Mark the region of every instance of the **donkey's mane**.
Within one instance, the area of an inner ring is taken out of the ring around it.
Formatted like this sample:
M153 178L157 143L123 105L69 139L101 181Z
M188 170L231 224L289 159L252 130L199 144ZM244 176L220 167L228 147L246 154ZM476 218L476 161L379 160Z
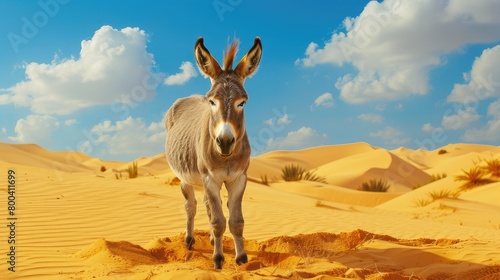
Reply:
M232 70L233 63L235 58L235 56L238 50L239 42L240 41L235 38L234 38L231 43L232 44L228 45L226 50L224 53L223 67L222 69L227 71L228 70Z

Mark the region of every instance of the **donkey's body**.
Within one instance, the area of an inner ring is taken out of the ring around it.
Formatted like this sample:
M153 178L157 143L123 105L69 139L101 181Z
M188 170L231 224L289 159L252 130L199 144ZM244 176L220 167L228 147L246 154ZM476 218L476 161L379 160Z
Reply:
M244 222L241 207L241 201L247 182L246 172L248 168L250 155L250 147L244 124L243 106L248 97L243 87L244 79L254 72L260 60L261 52L260 40L256 38L254 46L233 71L232 66L237 44L233 44L224 60L224 68L220 68L203 44L201 37L195 46L195 55L199 67L211 79L212 87L206 96L195 95L177 100L168 111L166 117L167 138L166 143L166 156L172 170L181 181L181 187L185 200L185 207L187 215L186 245L189 250L194 242L194 220L197 205L193 186L202 185L205 190L204 200L211 227L211 240L214 246L213 260L216 268L221 268L224 260L222 249L222 236L226 228L226 220L222 211L222 201L220 195L220 189L223 183L228 191L229 227L234 239L236 254L236 261L239 265L248 261L243 244L243 232Z

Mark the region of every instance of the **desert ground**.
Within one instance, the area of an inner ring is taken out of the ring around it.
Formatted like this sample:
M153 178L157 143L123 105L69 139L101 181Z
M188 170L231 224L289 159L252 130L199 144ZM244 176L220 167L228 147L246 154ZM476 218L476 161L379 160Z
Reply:
M246 223L244 233L249 262L240 266L235 265L232 237L228 229L225 234L224 247L226 261L222 270L215 270L211 259L212 247L209 242L208 221L203 203L203 189L197 190L198 210L195 221L196 235L193 251L184 249L185 216L179 183L170 170L163 154L137 159L138 178L129 178L128 172L131 162L103 161L78 152L53 152L32 144L0 144L0 190L3 194L0 215L2 227L0 279L484 279L500 279L500 178L484 171L488 163L500 159L500 147L468 144L452 144L430 151L401 148L391 151L361 143L317 147L298 151L275 151L252 158L248 174L249 180L243 202L243 210ZM8 170L15 171L15 234L16 272L9 271L8 216ZM322 180L312 181L304 180L289 182L282 180L282 169L289 164L300 166ZM384 179L390 186L386 192L361 191L359 186L372 179ZM456 180L475 167L482 175L471 180ZM227 199L227 192L222 188L223 200Z

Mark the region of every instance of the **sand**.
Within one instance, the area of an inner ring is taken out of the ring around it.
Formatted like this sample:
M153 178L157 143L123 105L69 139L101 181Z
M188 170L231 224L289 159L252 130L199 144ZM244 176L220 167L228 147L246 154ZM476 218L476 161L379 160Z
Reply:
M16 272L10 273L6 255L11 251L5 237L0 242L0 279L486 279L500 279L500 181L493 177L488 184L461 191L463 183L454 179L475 164L484 165L483 159L500 158L500 146L453 144L430 151L413 150L402 148L390 151L374 147L364 143L317 147L299 151L276 151L252 158L248 174L249 180L243 203L243 210L246 222L244 233L249 262L240 266L235 265L232 237L227 230L224 241L225 262L222 270L215 270L211 261L212 247L209 241L208 220L202 203L198 203L198 213L195 220L196 242L192 251L187 251L182 243L185 227L183 197L163 155L138 159L139 177L128 179L128 162L105 161L76 152L52 152L36 145L17 145L0 143L1 192L7 194L7 172L11 169L16 172ZM323 182L286 182L281 179L281 168L290 163L298 164L324 178ZM361 183L378 178L389 179L391 186L386 193L358 191ZM0 215L3 236L8 236L7 199L3 194ZM447 177L432 182L431 175L446 173ZM202 202L202 189L196 191L197 201ZM262 184L263 177L268 177L268 185ZM227 193L223 190L223 200L227 200Z

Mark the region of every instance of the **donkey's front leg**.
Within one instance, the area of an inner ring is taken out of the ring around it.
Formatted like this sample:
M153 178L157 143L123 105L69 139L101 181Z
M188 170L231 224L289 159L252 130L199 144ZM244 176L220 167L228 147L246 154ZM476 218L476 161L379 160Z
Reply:
M247 263L248 259L245 251L244 244L243 234L244 224L244 220L242 212L242 198L246 187L247 179L246 174L241 174L232 182L226 185L228 192L228 205L230 217L229 218L229 227L234 239L235 250L236 252L236 263L239 265Z
M213 242L214 248L213 257L214 265L216 269L221 269L224 262L223 249L222 243L223 235L225 231L226 227L226 220L224 216L222 208L220 192L221 184L216 183L213 179L207 176L205 180L205 191L206 199L208 203L210 209L209 210L207 206L207 211L210 210L210 218L211 234L213 235Z
M196 200L193 186L190 185L183 182L181 182L181 187L182 193L185 199L185 208L187 219L186 234L185 239L186 249L191 250L194 243L194 219L196 214L196 210L197 202Z

